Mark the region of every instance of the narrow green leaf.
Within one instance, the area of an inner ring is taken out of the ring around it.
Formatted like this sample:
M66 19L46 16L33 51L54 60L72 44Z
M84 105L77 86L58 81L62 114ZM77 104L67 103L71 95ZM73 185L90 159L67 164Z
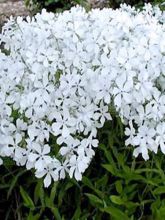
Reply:
M15 187L19 177L25 173L26 171L27 173L27 170L23 170L21 171L15 176L14 177L10 185L10 187L7 194L7 200L9 198L14 188Z
M115 182L116 190L119 194L122 193L123 188L122 185L122 181L119 180Z
M102 164L102 168L103 167L109 172L113 175L116 175L116 170L114 170L114 167L110 164Z
M53 205L54 201L56 194L58 183L59 182L54 182L52 189L51 187L50 200Z
M75 212L73 218L72 216L72 220L78 220L79 219L81 214L81 210L80 207L78 207Z
M156 188L153 192L156 196L157 195L165 193L165 186L160 186Z
M115 218L117 220L130 220L130 218L123 212L119 209L115 207L111 206L109 206L103 209L103 211L104 211L109 214L110 214L110 216Z
M88 178L84 176L83 176L82 180L83 184L87 186L92 189L94 188L93 184L92 183L89 179L90 178Z
M125 203L121 198L120 196L112 195L111 194L110 198L112 202L116 204L121 205Z
M96 204L103 205L103 201L101 199L94 195L89 193L85 193L85 194L93 204Z
M26 207L30 208L31 209L35 209L35 208L34 204L32 200L25 190L20 186L20 193L24 201Z
M27 220L39 220L40 216L40 214L33 215L32 212L30 212L27 218Z
M84 177L83 177L82 181L84 185L89 187L91 189L101 198L103 198L104 194L103 195L102 191L98 190L92 183L89 179L90 178Z
M60 215L59 210L55 207L51 207L51 210L54 215L55 219L58 220L62 220L61 216Z

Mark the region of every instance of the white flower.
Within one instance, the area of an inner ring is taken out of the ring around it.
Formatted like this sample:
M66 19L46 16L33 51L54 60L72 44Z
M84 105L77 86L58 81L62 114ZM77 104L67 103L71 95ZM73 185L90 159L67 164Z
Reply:
M118 53L117 60L119 63L123 65L124 64L125 64L128 58L128 56L127 49L125 47L121 47L123 48L120 48Z
M145 126L141 126L138 131L138 133L134 137L132 141L132 142L134 145L135 146L141 146L139 147L138 148L134 150L134 155L137 155L137 149L141 149L142 151L142 155L145 160L149 159L148 152L147 148L148 149L154 151L156 154L157 150L157 147L155 142L154 137L156 133L155 129L151 128L149 130L149 128Z
M44 169L45 170L40 170L42 171L38 170L36 171L35 175L37 178L41 178L41 177L45 176L44 181L44 186L47 187L51 184L52 178L55 182L56 181L59 179L59 175L58 170L55 170L59 168L57 167L60 167L60 162L58 160L54 159L53 161L52 159L52 162L48 164L47 165Z
M31 152L28 157L28 160L33 163L35 163L35 166L36 170L41 171L43 171L47 163L48 165L51 161L51 157L47 155L50 153L50 146L48 145L44 145L43 148L40 144L34 143L33 144L33 148L34 152Z
M39 178L44 177L44 184L46 188L54 181L65 178L67 174L80 180L95 153L95 149L99 144L97 137L97 130L104 126L106 120L113 120L109 112L110 106L114 107L114 112L121 120L125 127L125 133L127 137L125 144L134 146L134 156L141 154L146 161L149 157L148 151L156 153L159 148L165 154L164 126L165 114L165 97L164 93L165 69L165 46L164 42L165 32L165 12L148 4L140 11L125 5L117 10L109 9L86 11L80 7L74 7L70 10L55 15L44 10L33 17L25 19L19 17L15 20L11 19L5 24L0 35L0 42L5 50L0 50L0 162L1 165L3 157L10 157L16 162L17 166L26 166L26 169L35 169L35 175ZM58 144L59 152L55 152Z
M157 134L156 138L156 142L160 147L162 152L165 154L165 124L163 123L160 124L159 123L156 129Z
M3 161L0 157L0 165L4 164L3 163Z
M60 150L60 154L62 155L66 155L70 153L72 153L78 149L76 148L80 145L80 141L78 139L74 139L72 136L68 136L70 137L66 138L64 144L65 142L66 146L62 146Z
M39 122L34 121L33 124L29 125L27 129L28 129L28 133L29 137L31 140L32 142L36 137L36 141L40 141L43 142L45 138L47 141L49 138L49 132L50 130L49 125L42 121L37 121Z
M81 180L82 178L82 174L85 170L87 167L89 162L87 158L85 157L78 157L77 159L76 155L73 155L70 159L71 169L70 167L69 174L70 178L74 177L73 176L73 174L76 179L77 180Z
M103 124L104 126L105 121L108 120L112 120L112 118L109 112L108 111L108 106L103 103L105 102L101 101L97 112L94 114L94 117L95 119L100 121L102 126Z
M122 100L128 104L130 104L132 100L131 92L132 86L133 88L133 84L132 80L128 81L130 80L127 81L126 74L123 74L117 78L115 82L117 86L113 90L113 94L115 95L114 102L116 106L120 108L122 104Z
M69 124L70 115L68 109L65 108L63 111L63 114L59 113L56 113L55 117L56 121L56 122L53 123L52 126L53 133L57 136L57 135L62 134L63 137L68 137L70 133L69 127L70 123Z
M126 145L133 144L133 140L135 133L135 127L134 129L132 121L129 121L129 129L127 126L125 130L125 135L129 137L126 141L125 143Z

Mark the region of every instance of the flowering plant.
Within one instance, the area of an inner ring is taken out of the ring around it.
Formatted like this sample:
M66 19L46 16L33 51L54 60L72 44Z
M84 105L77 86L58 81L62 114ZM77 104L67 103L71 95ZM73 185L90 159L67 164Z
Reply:
M165 154L165 84L165 13L161 12L158 7L153 8L149 4L144 7L143 12L122 4L120 10L106 9L101 10L96 9L87 13L82 7L75 7L60 14L49 13L44 10L31 19L27 17L25 22L22 17L18 17L16 21L11 18L4 26L0 38L1 46L0 61L0 157L11 157L19 167L25 165L27 169L35 168L35 176L39 178L44 177L45 188L49 186L52 180L56 181L65 178L67 172L72 179L73 175L77 180L81 180L82 174L88 166L94 154L94 150L98 145L97 130L103 126L106 120L111 121L110 106L114 107L125 126L126 144L134 147L134 156L141 154L146 161L149 157L148 150L157 153L159 147Z

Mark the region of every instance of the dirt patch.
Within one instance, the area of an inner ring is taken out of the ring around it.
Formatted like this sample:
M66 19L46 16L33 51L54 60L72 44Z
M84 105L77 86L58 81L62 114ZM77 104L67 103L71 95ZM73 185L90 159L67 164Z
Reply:
M27 9L24 4L24 1L22 0L0 0L0 24L2 25L11 15L15 17L18 16L25 16L29 15L29 11Z
M108 7L108 0L87 0L87 1L91 7L92 8L101 8Z

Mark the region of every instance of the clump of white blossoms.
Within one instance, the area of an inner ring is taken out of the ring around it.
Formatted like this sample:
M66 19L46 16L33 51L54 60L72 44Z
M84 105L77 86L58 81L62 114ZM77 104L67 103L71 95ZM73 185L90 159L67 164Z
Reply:
M109 110L109 105L113 105L121 118L126 128L125 133L127 137L126 144L134 147L134 156L141 154L146 161L149 157L148 151L157 152L159 148L165 154L165 23L165 13L161 12L158 8L154 8L150 5L146 5L142 11L138 11L124 4L119 10L105 9L101 10L96 9L87 13L82 7L75 7L60 14L47 13L45 9L30 20L28 16L25 22L20 16L15 20L11 19L4 25L0 38L1 47L0 60L0 163L4 157L11 157L19 167L25 165L27 169L35 169L35 175L39 178L44 177L44 183L46 187L50 185L52 180L56 181L65 177L67 172L71 178L74 177L79 181L94 155L94 150L98 145L97 130L102 127L107 120L112 120Z

